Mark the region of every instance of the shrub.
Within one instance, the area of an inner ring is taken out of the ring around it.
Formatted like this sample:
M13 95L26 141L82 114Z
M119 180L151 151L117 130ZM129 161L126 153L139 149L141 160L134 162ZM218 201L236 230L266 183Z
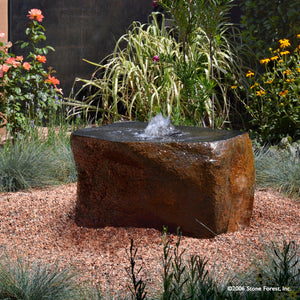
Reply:
M31 21L27 26L26 31L28 38L28 42L22 42L21 48L29 47L30 51L25 62L22 56L16 56L7 50L12 46L12 42L6 43L0 43L0 111L7 121L7 128L14 136L17 132L21 132L28 128L28 124L33 124L38 125L56 118L56 112L61 104L61 90L56 87L60 81L51 75L55 70L50 69L46 72L43 65L46 61L46 55L49 50L55 51L52 47L48 46L41 48L38 47L39 42L46 40L45 29L40 23L44 18L41 11L37 9L31 9L28 16Z
M292 53L288 50L291 43L286 39L281 39L279 48L272 50L270 56L259 61L265 68L265 72L261 75L250 71L245 75L249 78L250 88L250 97L249 101L246 105L248 111L252 117L251 123L254 125L254 136L262 142L267 142L274 143L278 142L283 138L289 135L294 140L300 139L300 52L299 45Z
M297 41L296 36L299 30L300 24L299 15L300 5L299 1L276 0L272 1L272 6L269 1L259 0L244 0L242 1L238 1L243 13L241 20L241 25L242 29L241 33L244 41L255 54L256 59L261 59L267 55L268 55L268 47L276 48L276 42L280 39L286 38L291 40L292 47L296 47Z

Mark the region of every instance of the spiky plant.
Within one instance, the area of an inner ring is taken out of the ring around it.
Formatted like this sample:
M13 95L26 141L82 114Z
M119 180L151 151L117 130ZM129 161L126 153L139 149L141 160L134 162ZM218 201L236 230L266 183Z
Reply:
M75 280L76 275L72 270L59 268L57 264L50 265L46 265L40 262L30 263L19 257L15 260L8 259L8 256L3 256L0 261L0 299L7 299L37 300L48 299L74 299L77 287Z
M256 178L258 185L262 187L273 188L277 189L282 192L292 195L299 199L300 195L300 150L290 151L276 147L262 147L264 148L259 148L254 151L255 156Z

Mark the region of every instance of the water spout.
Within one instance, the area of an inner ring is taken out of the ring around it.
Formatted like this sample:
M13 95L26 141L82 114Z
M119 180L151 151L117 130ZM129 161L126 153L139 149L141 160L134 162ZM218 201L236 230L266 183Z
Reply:
M170 117L164 118L161 113L160 113L150 120L149 124L148 125L145 129L144 131L144 135L148 137L161 137L170 136L179 132L176 130L175 126L172 125L170 121Z

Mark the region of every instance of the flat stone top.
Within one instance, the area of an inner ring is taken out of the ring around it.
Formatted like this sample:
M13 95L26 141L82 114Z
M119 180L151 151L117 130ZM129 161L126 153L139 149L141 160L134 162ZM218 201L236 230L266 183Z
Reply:
M118 142L143 142L166 143L188 143L211 142L226 140L246 133L245 132L233 130L225 130L205 128L182 126L174 126L176 131L170 135L159 137L150 137L145 135L144 131L148 123L131 121L119 122L99 127L87 128L81 129L73 132L72 135L77 136L87 137L111 141Z

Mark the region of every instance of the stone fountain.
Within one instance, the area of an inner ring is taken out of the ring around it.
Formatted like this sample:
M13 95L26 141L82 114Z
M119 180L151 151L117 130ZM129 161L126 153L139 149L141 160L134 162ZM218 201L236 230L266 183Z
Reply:
M78 172L78 181L76 211L76 222L79 226L94 227L114 226L155 228L161 230L166 225L170 232L175 232L179 225L184 235L200 238L208 238L214 235L243 229L249 225L253 207L255 176L254 159L249 134L238 131L178 126L173 126L168 119L158 115L147 124L142 122L121 122L96 128L79 129L71 134L71 145Z

